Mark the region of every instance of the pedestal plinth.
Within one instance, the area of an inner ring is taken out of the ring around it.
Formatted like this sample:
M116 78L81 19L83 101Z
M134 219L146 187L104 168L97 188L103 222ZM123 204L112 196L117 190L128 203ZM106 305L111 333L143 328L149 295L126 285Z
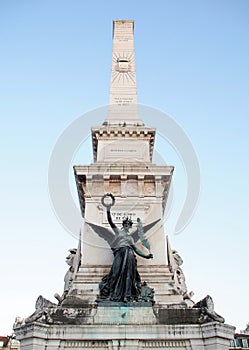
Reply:
M203 325L188 325L132 324L115 324L106 324L102 322L102 324L80 325L48 325L37 323L26 325L16 329L15 332L22 345L21 350L47 350L64 349L77 350L81 349L96 350L117 350L124 349L129 350L154 349L161 350L166 349L189 350L227 350L229 347L229 339L233 339L234 327L214 322Z

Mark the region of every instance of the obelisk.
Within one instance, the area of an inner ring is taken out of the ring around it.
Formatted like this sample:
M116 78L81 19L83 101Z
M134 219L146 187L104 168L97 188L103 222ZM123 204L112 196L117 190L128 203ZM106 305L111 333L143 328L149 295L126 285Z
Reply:
M112 66L110 88L110 104L108 116L103 120L103 125L92 128L92 136L94 159L94 163L88 166L75 166L74 168L82 215L86 221L83 234L83 257L78 280L84 278L84 270L89 275L97 264L100 275L105 272L112 262L113 258L112 252L106 241L95 233L89 226L87 222L97 225L108 227L105 210L101 203L101 197L106 193L112 193L116 198L115 206L112 212L112 219L117 225L121 225L122 219L126 216L130 217L135 223L139 217L144 225L159 219L158 224L147 234L154 260L145 260L138 257L138 265L141 265L140 270L144 278L153 275L155 280L163 275L161 286L159 281L152 281L152 286L157 290L156 299L162 303L179 302L179 296L175 296L165 288L162 292L163 284L171 278L167 265L164 228L162 220L166 204L174 166L158 166L152 163L152 159L156 129L144 125L138 113L137 102L136 71L134 49L134 21L117 20L113 25L113 39ZM170 299L165 295L171 294Z

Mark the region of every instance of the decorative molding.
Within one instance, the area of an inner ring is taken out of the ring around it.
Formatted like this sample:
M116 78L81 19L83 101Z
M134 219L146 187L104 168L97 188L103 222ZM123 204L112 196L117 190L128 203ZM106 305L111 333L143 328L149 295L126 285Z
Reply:
M97 348L104 349L109 349L108 342L107 340L85 340L81 341L67 341L65 345L65 349L80 348L80 349L84 348L89 349L99 349Z
M159 349L178 348L185 348L190 345L190 342L188 341L170 341L158 340L154 339L156 340L144 340L139 342L139 346L143 349L149 348L150 349L158 348Z

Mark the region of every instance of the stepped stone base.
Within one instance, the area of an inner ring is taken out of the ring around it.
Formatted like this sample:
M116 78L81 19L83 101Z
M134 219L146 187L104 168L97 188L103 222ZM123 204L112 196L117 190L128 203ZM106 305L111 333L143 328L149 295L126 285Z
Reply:
M234 327L227 325L215 322L202 325L173 325L151 324L115 324L105 324L103 316L106 313L101 309L101 320L102 324L80 325L49 325L36 322L15 329L16 336L21 342L21 350L45 350L66 349L77 350L81 349L102 350L102 349L115 350L125 349L129 350L154 349L161 350L166 349L189 350L227 350L229 347L229 339L233 339ZM140 310L139 313L145 312Z
M142 281L146 281L149 287L154 289L155 293L154 300L155 298L155 305L162 307L176 304L180 308L182 303L186 308L182 295L181 295L175 291L175 285L173 279L173 275L169 270L168 265L156 265L148 266L138 265L138 270ZM110 265L99 266L95 265L82 265L80 267L73 285L71 295L78 298L82 303L86 304L95 305L98 293L99 293L99 283L104 276L110 271ZM71 304L70 295L69 298L65 303ZM65 306L68 304L62 304Z

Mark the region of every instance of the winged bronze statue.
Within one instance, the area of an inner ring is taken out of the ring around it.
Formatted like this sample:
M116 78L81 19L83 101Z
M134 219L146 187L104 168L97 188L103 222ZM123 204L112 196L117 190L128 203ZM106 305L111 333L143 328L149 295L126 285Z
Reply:
M154 257L150 252L150 246L144 234L149 231L160 219L153 222L143 227L140 218L137 219L137 229L130 234L129 230L132 228L132 220L127 217L123 220L121 229L119 228L113 223L110 210L115 202L115 198L112 194L108 193L102 197L102 204L106 209L108 222L112 229L113 233L107 228L87 222L87 223L93 230L95 232L109 244L113 252L114 258L109 274L103 277L103 278L99 285L100 293L99 298L103 300L119 302L138 301L141 294L141 280L137 268L137 263L135 253L141 257L147 259L151 259ZM136 242L140 239L143 245L149 250L149 254L146 254L137 247ZM106 198L111 199L111 203L104 202Z

